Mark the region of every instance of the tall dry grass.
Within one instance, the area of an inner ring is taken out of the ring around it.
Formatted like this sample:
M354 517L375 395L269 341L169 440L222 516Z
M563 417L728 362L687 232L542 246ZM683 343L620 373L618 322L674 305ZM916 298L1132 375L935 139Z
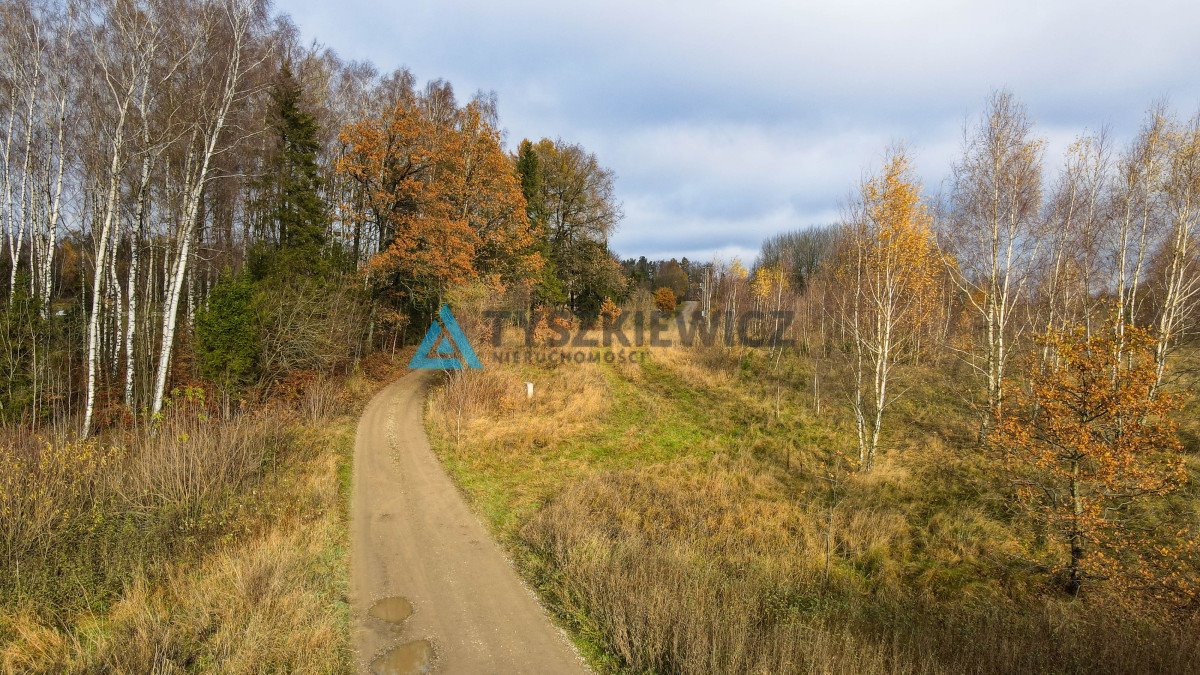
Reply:
M583 641L600 672L675 673L861 673L1190 672L1200 670L1200 625L1193 619L1157 614L1099 586L1084 599L1068 600L1046 585L1036 534L1007 518L983 459L955 448L973 434L971 411L942 391L946 373L921 380L897 410L897 440L870 475L837 473L834 451L853 434L831 403L818 413L808 388L816 364L721 347L708 350L657 350L648 365L534 367L501 363L451 379L432 395L428 419L435 446L459 482L511 548L519 566L553 611ZM824 363L826 402L837 396L835 368ZM525 402L520 382L529 379L544 396Z
M785 485L775 483L749 461L718 458L703 466L658 466L636 471L607 472L566 488L520 530L527 547L526 569L560 616L608 656L607 671L668 673L862 673L1191 672L1200 667L1200 635L1195 624L1177 625L1140 615L1115 598L1093 597L1087 606L1031 596L1023 606L996 597L977 603L922 598L898 565L896 552L906 549L907 527L893 515L844 507L834 512L831 524L822 522L822 514L784 495ZM833 532L831 551L838 561L826 577L826 527Z
M553 443L594 426L597 419L607 411L610 405L603 376L597 367L590 364L577 366L529 366L516 371L494 368L453 371L447 373L441 386L432 391L429 403L430 418L438 425L437 432L460 443L468 436L473 444L505 445L517 450L527 446ZM534 396L527 398L525 382L533 382Z
M9 437L0 448L0 598L0 672L344 672L349 666L345 531L349 468L357 409L393 370L376 379L312 380L283 402L225 419L216 419L196 391L177 397L152 429L124 429L87 443L61 438Z
M254 415L217 423L194 411L170 413L151 434L126 433L88 441L59 438L43 438L0 448L0 558L8 569L0 578L0 589L8 603L30 601L53 613L100 606L117 593L133 571L186 550L191 544L220 534L243 492L266 475L275 459L295 446L287 421Z
M8 618L16 639L0 651L0 671L22 673L105 672L138 673L224 672L229 673L285 672L323 673L344 672L349 662L348 645L335 616L337 598L311 591L325 584L316 574L338 572L320 565L326 540L339 535L320 522L316 527L274 529L242 546L224 548L193 569L173 570L167 577L151 582L145 576L135 575L117 603L104 615L79 619L76 631L63 631L26 614Z

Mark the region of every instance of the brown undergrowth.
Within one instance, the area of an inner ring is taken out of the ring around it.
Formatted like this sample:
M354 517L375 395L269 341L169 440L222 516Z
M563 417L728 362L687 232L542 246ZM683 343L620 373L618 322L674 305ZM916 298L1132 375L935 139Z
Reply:
M350 669L346 522L351 458L358 411L372 393L398 370L393 360L376 358L352 377L333 380L313 378L264 408L217 420L198 390L179 392L154 428L117 430L91 442L11 435L0 450L0 544L7 569L0 580L0 669L4 672L344 672Z

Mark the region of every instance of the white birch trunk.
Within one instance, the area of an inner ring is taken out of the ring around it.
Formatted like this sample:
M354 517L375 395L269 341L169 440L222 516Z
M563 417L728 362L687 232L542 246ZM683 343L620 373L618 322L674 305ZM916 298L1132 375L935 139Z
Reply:
M185 186L183 211L178 233L178 252L170 274L169 289L164 304L161 342L152 401L152 414L160 413L163 404L171 361L180 300L188 267L199 208L211 161L215 153L230 110L238 95L246 69L242 61L242 49L249 36L251 8L231 3L225 8L234 31L230 56L230 64L224 80L215 116L203 140L198 168L191 177L190 185Z
M100 320L102 312L104 281L109 245L110 233L116 212L122 163L121 157L124 129L133 87L132 82L121 100L111 146L111 159L109 169L109 178L100 231L97 237L92 285L92 302L88 325L87 366L87 387L82 436L86 438L90 433L95 404L97 373L97 362L100 334Z

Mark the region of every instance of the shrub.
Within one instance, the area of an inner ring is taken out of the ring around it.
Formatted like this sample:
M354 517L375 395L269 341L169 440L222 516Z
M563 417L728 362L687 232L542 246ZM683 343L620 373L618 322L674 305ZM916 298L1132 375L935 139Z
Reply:
M623 312L611 298L605 298L600 309L600 315L604 322L609 325L613 325Z
M226 391L237 390L249 385L257 376L261 342L258 324L253 305L255 289L251 281L244 276L223 279L212 289L207 304L197 312L195 318L196 356L200 372Z
M267 283L257 292L255 303L262 337L260 359L262 375L270 381L280 381L292 370L307 370L325 374L335 372L350 363L357 352L367 324L367 301L360 289L338 280L296 279L286 283Z
M292 436L278 415L242 416L222 424L187 406L170 406L152 435L115 435L105 443L47 438L0 444L0 609L11 607L10 602L29 601L49 617L66 616L82 608L102 608L123 589L133 572L154 561L172 559L209 543L225 533L240 503L292 444Z
M672 313L675 311L677 300L675 293L670 288L664 287L658 289L654 295L654 301L657 308L661 311L667 313Z

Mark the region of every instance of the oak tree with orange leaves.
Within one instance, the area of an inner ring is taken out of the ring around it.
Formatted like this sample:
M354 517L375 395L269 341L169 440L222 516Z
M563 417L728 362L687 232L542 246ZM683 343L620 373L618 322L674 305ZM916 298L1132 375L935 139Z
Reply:
M1075 596L1088 578L1110 577L1143 546L1150 546L1130 524L1130 512L1141 501L1173 491L1183 484L1187 478L1175 425L1168 415L1178 408L1178 399L1167 393L1152 394L1157 377L1154 336L1142 328L1126 326L1123 356L1113 335L1106 331L1089 333L1083 328L1050 332L1039 339L1055 356L1047 366L1032 365L1028 391L1014 394L1013 403L990 434L990 442L1001 451L1019 502L1063 549L1065 590Z
M668 286L657 289L654 295L654 301L657 308L660 312L667 313L672 313L676 310L677 300L674 292Z
M488 122L482 104L473 101L446 120L432 115L416 101L403 100L380 116L360 120L345 127L339 137L346 149L336 168L357 185L357 200L346 206L355 220L378 231L382 251L369 262L366 272L375 286L408 311L426 312L439 303L449 287L480 279L498 290L508 284L530 281L542 265L534 230L530 225L520 181L510 160L501 147L499 132Z

